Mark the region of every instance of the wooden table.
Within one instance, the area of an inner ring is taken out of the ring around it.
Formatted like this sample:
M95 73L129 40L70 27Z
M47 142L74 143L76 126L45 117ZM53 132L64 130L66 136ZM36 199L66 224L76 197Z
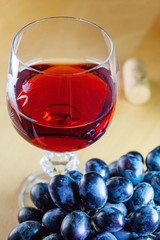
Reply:
M16 132L11 125L6 108L5 92L9 58L12 40L16 32L25 25L30 22L42 18L52 16L73 16L83 18L99 25L108 31L116 44L121 66L127 58L137 57L143 60L146 64L152 92L151 98L146 104L140 105L133 105L126 100L122 93L120 97L119 96L116 112L113 120L105 135L96 143L90 147L83 150L79 151L78 155L81 161L80 170L82 170L82 166L86 160L92 157L100 157L108 163L117 159L130 150L136 150L141 152L145 158L149 151L160 144L160 0L93 0L2 0L0 2L0 103L1 114L0 119L0 161L1 159L0 175L0 239L7 239L8 234L13 227L17 224L17 214L19 207L17 197L21 184L26 176L40 169L39 160L44 152L32 146L23 140Z

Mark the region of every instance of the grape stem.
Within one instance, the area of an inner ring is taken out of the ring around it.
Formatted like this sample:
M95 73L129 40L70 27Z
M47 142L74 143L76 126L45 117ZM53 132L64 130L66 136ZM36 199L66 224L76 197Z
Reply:
M152 234L149 235L149 236L155 239L156 237L156 235Z
M92 219L91 220L91 225L96 232L97 232L101 231L99 229Z

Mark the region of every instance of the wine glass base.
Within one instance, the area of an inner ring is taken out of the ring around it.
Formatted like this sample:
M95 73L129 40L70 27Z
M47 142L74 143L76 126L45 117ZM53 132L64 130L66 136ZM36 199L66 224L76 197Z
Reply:
M33 204L30 195L31 188L36 184L40 182L49 182L52 177L57 174L64 174L68 171L77 169L77 168L79 164L79 160L74 152L66 152L62 153L46 151L44 155L41 159L40 161L40 165L42 166L43 171L38 172L28 177L22 186L19 195L19 199L20 207L33 206Z
M40 182L49 182L51 178L51 177L47 175L47 174L43 172L45 171L39 171L32 175L27 178L23 184L20 191L19 196L19 204L21 208L30 206L34 206L30 196L30 192L32 187L36 184Z

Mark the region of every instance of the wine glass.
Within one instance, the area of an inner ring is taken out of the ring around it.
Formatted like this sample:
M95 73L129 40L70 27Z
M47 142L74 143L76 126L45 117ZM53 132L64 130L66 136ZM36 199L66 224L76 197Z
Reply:
M116 102L116 94L117 58L113 44L111 39L107 32L95 24L81 19L70 17L51 17L30 23L19 31L16 35L13 41L8 74L7 87L7 102L10 119L17 132L26 140L35 146L46 150L45 154L40 161L43 171L29 177L23 186L20 195L20 203L22 207L27 205L27 198L26 194L36 180L42 178L48 174L51 178L55 173L60 173L77 168L79 161L74 151L87 147L99 139L104 133L114 113Z

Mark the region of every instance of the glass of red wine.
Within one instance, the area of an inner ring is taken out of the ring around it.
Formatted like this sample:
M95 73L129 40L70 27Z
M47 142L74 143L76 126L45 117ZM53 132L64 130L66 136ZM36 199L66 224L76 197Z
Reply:
M113 43L107 32L97 25L82 19L67 17L51 17L34 22L21 29L16 35L13 41L8 75L7 88L7 101L9 114L12 124L20 135L27 141L35 146L47 150L41 160L41 164L45 173L51 177L55 174L74 169L78 166L79 161L74 152L89 146L99 139L104 133L114 113L116 102L116 94L117 59ZM42 178L42 172L29 177L23 186L20 195L20 202L21 206L26 205L26 200L25 193L30 184L38 178Z

